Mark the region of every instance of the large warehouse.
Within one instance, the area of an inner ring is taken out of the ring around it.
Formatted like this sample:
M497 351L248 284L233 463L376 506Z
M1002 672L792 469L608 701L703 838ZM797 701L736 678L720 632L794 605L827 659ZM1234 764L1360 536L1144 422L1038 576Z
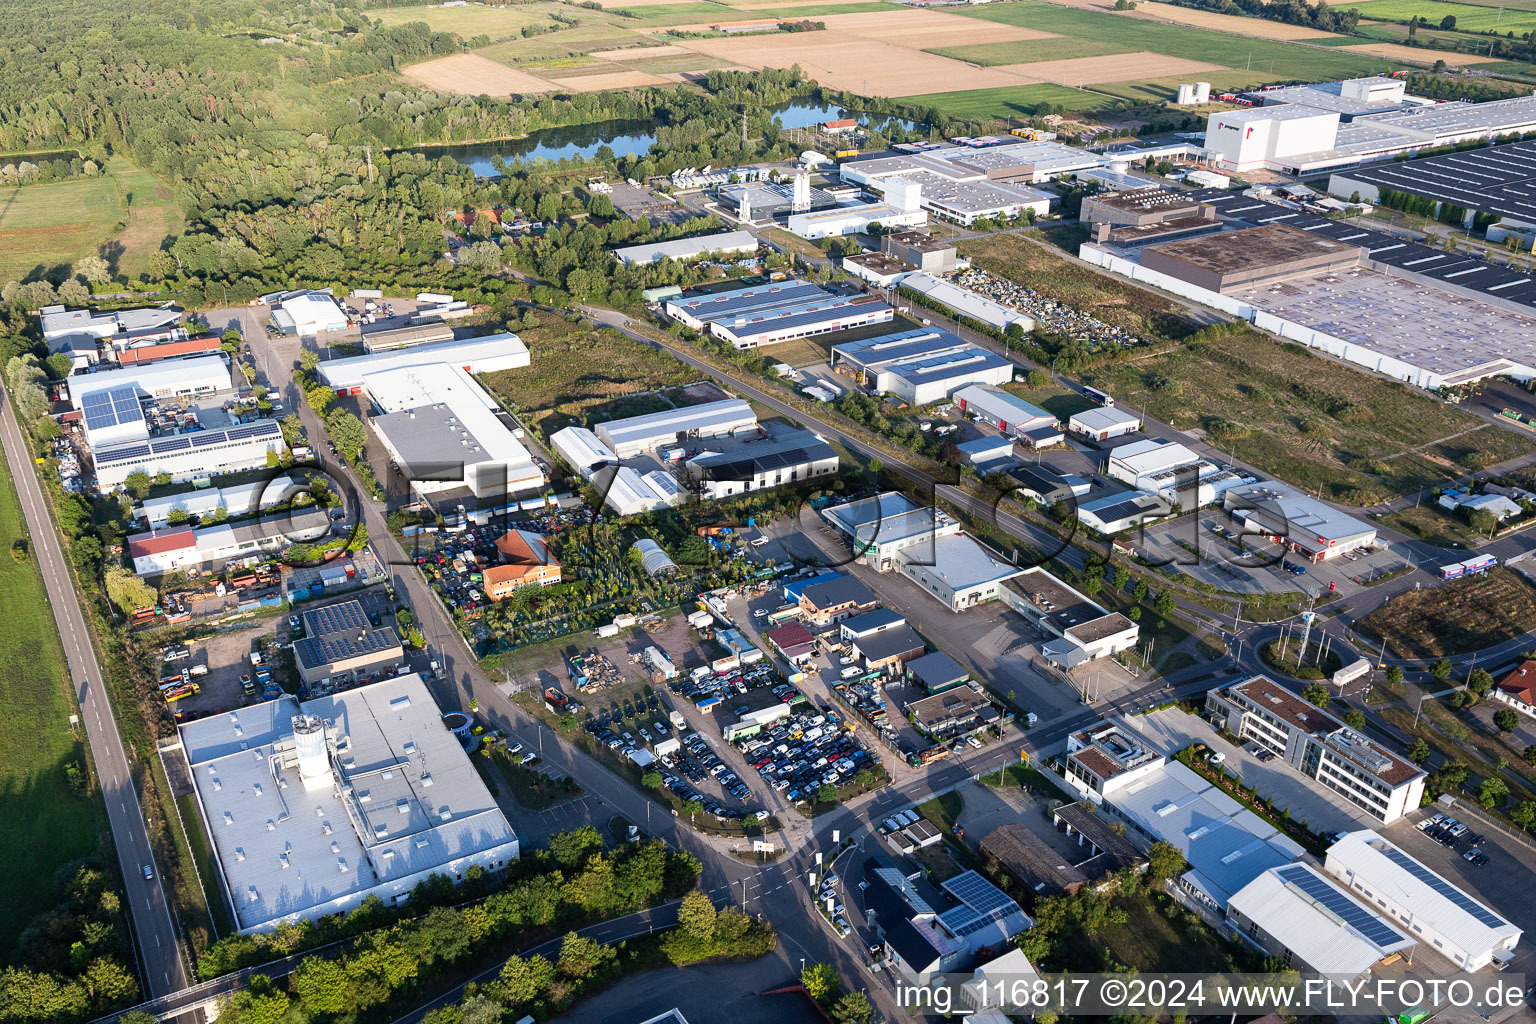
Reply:
M1260 533L1284 545L1293 552L1317 561L1325 561L1374 543L1377 536L1376 528L1367 522L1350 516L1287 485L1275 481L1232 488L1223 497L1223 505L1234 517L1245 520L1250 530Z
M98 489L105 492L122 485L131 474L141 470L152 475L165 473L176 483L267 467L269 453L281 454L287 447L279 424L271 419L221 430L205 430L117 443L94 449L91 456Z
M621 460L648 453L682 442L757 431L757 417L750 405L742 399L725 399L597 424L594 429L595 436Z
M1148 246L1141 250L1140 263L1146 269L1166 274L1200 288L1219 293L1266 284L1290 277L1340 271L1361 265L1361 248L1288 226L1273 224Z
M241 933L270 931L284 924L347 912L374 895L392 907L406 900L415 886L436 874L459 880L472 865L493 872L504 869L519 856L519 841L418 675L410 674L300 703L291 696L190 722L181 727L181 739L229 911Z
M543 489L545 476L499 411L494 399L459 365L435 362L401 366L364 375L362 385L377 411L370 423L390 454L403 469L414 491L429 501L449 500L467 490L476 499L513 494L528 494Z
M590 481L601 469L619 466L619 458L594 432L584 427L575 426L563 428L551 434L550 441L557 455L563 460L584 480Z
M953 396L955 403L962 411L1010 436L1015 437L1034 447L1041 447L1061 441L1063 437L1057 417L997 387L989 385L969 385L956 391Z
M1347 834L1326 851L1325 872L1384 911L1394 922L1407 927L1422 945L1430 946L1465 971L1475 971L1495 961L1507 965L1523 931L1376 833L1364 829Z
M758 239L745 229L705 235L613 249L613 253L620 263L628 265L650 264L666 259L683 260L696 259L712 254L740 255L754 253L758 247Z
M960 532L934 538L931 543L905 549L896 562L898 569L934 598L955 613L997 599L1003 582L1019 575L1023 570L994 556L974 539Z
M409 366L438 363L461 367L470 375L529 366L530 359L527 347L515 333L502 333L487 336L424 344L369 354L322 361L317 368L320 379L343 395L363 393L363 376Z
M270 319L279 334L288 336L313 337L322 332L345 330L348 326L348 319L339 302L329 289L286 292L267 297L271 308Z
M947 309L957 316L970 319L1004 333L1015 323L1026 333L1034 329L1034 320L1022 312L994 301L950 281L919 272L908 275L900 281L900 287L917 293L932 303Z
M1334 174L1327 185L1332 194L1346 199L1357 193L1364 202L1380 204L1382 190L1391 190L1463 209L1468 225L1476 213L1495 215L1525 227L1536 227L1536 140L1439 155L1401 162L1385 162Z
M810 430L783 430L766 437L754 437L717 446L706 444L704 452L689 459L686 466L691 484L702 499L715 499L836 474L838 467L838 454L827 442Z
M868 297L835 295L807 281L788 281L724 292L680 295L667 300L663 308L668 315L691 328L715 336L739 349L755 348L797 338L817 335L892 320L895 312L885 303Z
M832 346L831 368L849 374L876 394L890 394L912 406L921 406L944 400L967 384L1000 385L1012 381L1014 371L1012 362L938 328L921 328L867 338Z
M303 681L312 685L340 675L354 679L405 665L404 647L392 626L373 627L359 600L349 600L302 613L304 636L295 642L293 649L296 665Z
M210 354L189 358L74 375L66 379L71 400L77 409L83 409L82 401L88 394L132 385L141 397L156 399L196 398L209 396L233 389L229 361L221 354Z

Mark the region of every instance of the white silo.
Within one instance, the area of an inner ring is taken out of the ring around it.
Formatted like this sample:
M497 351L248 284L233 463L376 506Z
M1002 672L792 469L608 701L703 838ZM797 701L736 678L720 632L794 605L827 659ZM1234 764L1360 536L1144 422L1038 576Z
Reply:
M328 755L324 721L317 717L301 715L293 717L294 739L300 777L306 791L320 790L332 787L334 783Z
M1211 84L1208 82L1195 82L1195 103L1204 104L1210 102Z
M809 211L811 204L811 186L809 174L805 173L797 173L793 180L792 203L792 209L797 212Z
M1194 85L1187 83L1178 85L1176 101L1178 105L1191 105L1195 103L1196 89Z

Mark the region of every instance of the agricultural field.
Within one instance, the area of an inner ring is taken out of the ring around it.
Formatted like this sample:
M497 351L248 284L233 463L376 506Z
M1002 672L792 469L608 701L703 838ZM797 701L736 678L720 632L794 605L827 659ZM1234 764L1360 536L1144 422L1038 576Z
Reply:
M1130 48L1101 40L1058 37L1045 37L1040 39L1005 42L993 42L954 47L928 49L927 52L987 67L1108 55L1130 52Z
M117 187L121 204L126 210L125 224L122 230L107 248L109 257L116 252L117 270L131 277L148 271L149 257L158 250L165 238L181 233L185 219L170 189L156 176L131 164L123 157L114 157L106 167Z
M913 104L935 108L951 116L966 118L1004 118L1031 115L1045 103L1058 110L1071 111L1094 110L1104 105L1105 97L1097 93L1046 83L988 89L931 93L906 97Z
M76 259L94 252L112 236L116 224L123 219L124 210L117 183L108 174L94 178L80 178L0 189L0 283L64 270Z
M29 920L53 907L52 873L66 863L98 853L106 837L101 804L85 782L89 774L82 738L70 729L68 718L75 710L54 625L39 574L30 555L20 559L8 555L0 563L0 614L8 624L7 640L0 643L0 741L7 753L0 761L0 790L6 794L9 825L0 832L0 964L12 960L13 944ZM8 553L26 533L10 474L0 465L0 542ZM72 785L69 768L73 764L81 782ZM25 826L47 821L47 828Z
M378 8L369 13L390 27L416 22L426 23L433 31L452 32L466 39L481 35L489 36L493 40L516 37L525 25L552 23L549 14L560 11L565 17L578 14L567 5L552 2L502 6L431 7L423 6L410 7Z
M1517 637L1536 628L1536 587L1512 570L1501 567L1481 576L1401 593L1388 601L1356 624L1367 636L1386 640L1388 649L1403 658L1432 659L1490 647Z
M1266 39L1285 40L1303 39L1309 41L1345 38L1319 29L1260 18L1254 18L1183 7L1167 3L1147 3L1140 6L1135 13L1136 17L1172 22Z
M1087 372L1085 381L1180 429L1202 428L1216 447L1302 489L1348 505L1366 507L1465 475L1465 468L1414 450L1481 425L1477 418L1403 385L1325 361L1298 345L1275 342L1249 329L1211 343L1190 345L1137 362L1100 365ZM1458 447L1479 452L1491 465L1528 451L1528 442L1508 431L1488 427L1457 437ZM1241 423L1232 421L1233 410L1241 410Z
M541 314L540 326L518 332L529 347L531 363L528 368L487 374L482 378L489 389L523 417L525 425L546 439L556 430L576 422L585 422L594 409L632 396L695 381L697 373L666 354L618 335L581 329L558 318ZM637 414L653 410L637 408L625 414Z
M1362 15L1374 20L1393 20L1405 22L1415 16L1424 18L1429 28L1438 28L1445 16L1455 17L1455 28L1463 32L1514 32L1517 36L1536 28L1536 10L1519 10L1512 4L1483 6L1447 0L1370 0L1359 7Z

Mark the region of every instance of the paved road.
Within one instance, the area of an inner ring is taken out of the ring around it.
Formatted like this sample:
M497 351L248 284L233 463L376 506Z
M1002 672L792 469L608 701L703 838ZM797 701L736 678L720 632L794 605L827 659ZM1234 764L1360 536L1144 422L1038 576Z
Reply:
M144 867L154 862L142 809L90 635L30 455L8 397L0 396L4 407L0 422L0 437L30 533L60 637L102 793L119 862L134 940L140 952L142 986L147 995L156 996L182 988L186 981L176 930L157 870L151 880L144 877Z

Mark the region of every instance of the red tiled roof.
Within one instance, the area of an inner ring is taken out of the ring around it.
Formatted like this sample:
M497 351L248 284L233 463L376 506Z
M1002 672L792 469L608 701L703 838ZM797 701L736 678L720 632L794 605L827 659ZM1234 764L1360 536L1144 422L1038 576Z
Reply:
M790 622L764 634L765 638L774 643L780 650L787 651L808 645L813 642L813 637L801 622Z
M193 529L187 525L172 530L135 535L128 539L128 552L131 557L138 557L178 550L195 546Z
M1536 660L1529 660L1523 663L1497 684L1500 690L1513 696L1527 704L1536 704Z
M218 351L221 347L220 338L211 336L162 344L125 349L120 355L119 360L123 365L131 365L191 354Z
M851 128L857 126L857 120L852 118L845 118L843 119L831 120L823 123L823 127L829 129Z

